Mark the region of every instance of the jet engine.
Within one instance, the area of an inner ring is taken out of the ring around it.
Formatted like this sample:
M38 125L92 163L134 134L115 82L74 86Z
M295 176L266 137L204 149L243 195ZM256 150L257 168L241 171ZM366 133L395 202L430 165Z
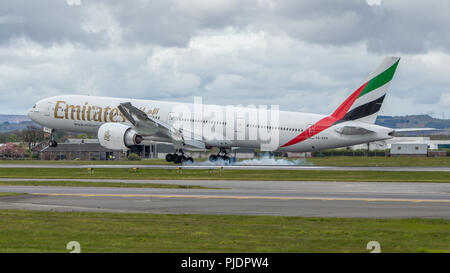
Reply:
M118 150L126 150L132 147L141 143L144 138L140 135L129 126L123 124L117 123L106 123L101 125L98 131L98 139L100 144L104 147L109 149Z

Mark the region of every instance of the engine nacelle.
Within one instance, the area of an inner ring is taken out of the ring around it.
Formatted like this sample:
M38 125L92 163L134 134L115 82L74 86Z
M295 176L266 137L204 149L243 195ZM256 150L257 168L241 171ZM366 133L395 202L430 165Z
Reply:
M103 147L114 150L127 150L133 146L141 143L143 139L140 135L135 132L131 127L123 124L117 123L106 123L101 125L98 131L98 138L99 142Z

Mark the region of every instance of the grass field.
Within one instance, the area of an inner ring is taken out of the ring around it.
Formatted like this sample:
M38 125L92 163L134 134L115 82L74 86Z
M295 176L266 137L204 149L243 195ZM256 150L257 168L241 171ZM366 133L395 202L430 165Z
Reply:
M95 169L93 174L88 173L87 169L65 168L0 168L0 178L48 178L59 179L63 178L86 179L151 179L149 180L159 179L210 180L256 180L273 181L277 180L298 181L357 181L380 182L450 182L450 172L425 172L369 171L331 171L309 170L204 170L197 170L187 169L183 170L167 169L141 169L136 172L128 169Z
M450 167L450 157L384 157L380 156L376 157L362 157L340 156L334 156L336 157L308 158L304 160L305 164L320 166L368 166L373 167L378 166L382 167L399 166L417 166ZM63 165L67 164L90 165L111 165L115 164L128 165L144 164L142 165L162 165L171 164L173 163L168 163L163 159L149 159L151 160L129 161L68 161L64 160L56 161L34 160L0 160L0 164L59 164Z
M19 195L23 195L25 193L18 193L4 192L0 192L0 198L3 197L15 196Z
M115 164L122 165L168 165L174 163L169 163L163 159L147 159L136 161L120 160L122 161L98 160L85 161L77 160L32 160L26 159L24 160L0 160L0 164L12 164L10 165L19 164L44 164L67 165L117 165Z
M65 245L70 241L78 241L81 245L81 252L367 252L366 247L367 243L374 240L380 243L382 252L450 252L450 221L435 219L389 219L383 220L365 219L313 218L265 216L226 216L204 215L162 215L140 214L84 213L21 211L0 211L0 252L68 252Z
M415 167L450 167L450 157L362 157L340 156L335 156L337 157L309 158L308 157L307 161L311 162L315 165L320 166L359 166L364 167L368 166L373 167L379 166L380 167L408 167L406 166Z

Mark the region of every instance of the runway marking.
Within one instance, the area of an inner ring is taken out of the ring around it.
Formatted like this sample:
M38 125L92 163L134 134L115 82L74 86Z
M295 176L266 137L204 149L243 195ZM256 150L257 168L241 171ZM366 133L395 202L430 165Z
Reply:
M91 194L59 193L32 193L32 195L59 196L67 196L90 197L126 197L124 198L133 197L137 198L141 197L168 198L181 198L204 199L255 199L278 200L311 200L334 201L354 201L377 202L410 202L417 203L421 202L438 203L450 203L450 200L446 199L404 199L400 198L396 199L392 198L369 198L335 197L299 197L291 196L293 197L270 196L241 196L219 195L175 195L153 194Z

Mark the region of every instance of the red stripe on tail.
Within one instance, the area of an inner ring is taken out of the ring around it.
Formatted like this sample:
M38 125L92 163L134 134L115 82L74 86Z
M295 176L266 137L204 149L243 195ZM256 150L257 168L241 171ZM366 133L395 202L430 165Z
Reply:
M293 145L303 141L317 134L333 125L337 121L343 118L353 104L369 82L366 82L349 96L331 115L324 118L320 120L290 141L280 147L285 147Z

